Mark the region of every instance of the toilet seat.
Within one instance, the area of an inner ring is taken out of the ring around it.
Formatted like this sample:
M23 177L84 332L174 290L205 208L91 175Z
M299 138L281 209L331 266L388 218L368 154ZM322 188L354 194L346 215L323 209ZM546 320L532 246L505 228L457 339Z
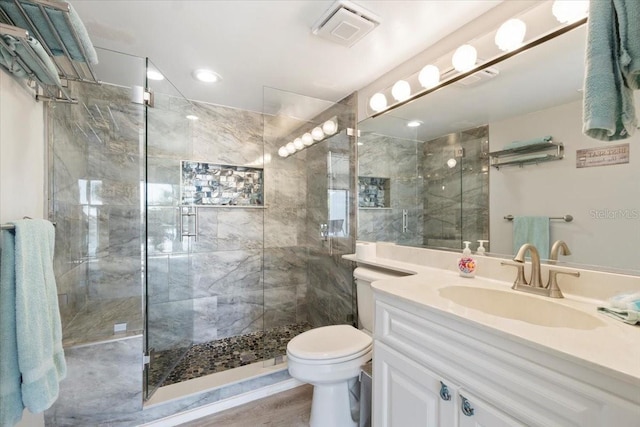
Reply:
M287 355L300 360L307 364L327 364L338 363L356 358L371 351L372 343L372 338L365 333L349 325L333 325L313 329L303 333L293 338L287 345Z

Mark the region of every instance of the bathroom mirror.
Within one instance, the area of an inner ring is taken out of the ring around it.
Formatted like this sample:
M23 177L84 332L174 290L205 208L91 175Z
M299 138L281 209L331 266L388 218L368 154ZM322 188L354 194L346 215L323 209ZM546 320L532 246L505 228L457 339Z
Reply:
M640 158L636 147L640 147L640 131L628 139L612 143L595 140L582 135L582 91L586 26L582 26L502 61L468 78L441 88L378 116L359 122L360 137L358 141L359 177L388 178L387 207L359 207L358 239L461 250L463 240L471 240L474 251L480 239L487 240L491 255L513 257L513 223L506 216L549 216L550 220L550 242L559 239L566 241L573 254L560 258L565 263L640 274L637 247L640 236ZM564 145L564 158L558 161L541 162L515 166L492 167L490 153L501 150L510 142L548 136ZM629 161L625 163L580 168L577 159L587 150L618 146L628 147ZM419 121L420 127L407 127L409 121ZM565 214L574 217L570 223L561 219ZM360 191L376 192L360 184ZM640 95L636 92L636 104L640 109Z

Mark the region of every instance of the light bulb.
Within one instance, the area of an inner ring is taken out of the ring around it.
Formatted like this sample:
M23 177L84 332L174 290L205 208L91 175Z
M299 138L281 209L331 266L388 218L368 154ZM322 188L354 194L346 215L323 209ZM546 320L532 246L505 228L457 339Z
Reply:
M305 146L309 146L313 144L314 142L314 140L311 134L307 132L308 133L303 134L302 139L302 141Z
M472 46L467 44L461 46L457 49L453 55L452 59L452 63L455 69L460 72L465 72L471 70L475 66L477 58L477 50Z
M327 135L332 135L337 132L338 127L336 122L332 120L328 120L322 124L322 131ZM385 100L385 105L386 103L386 98Z
M552 13L560 23L572 23L588 15L589 8L589 4L588 0L555 0L552 7Z
M422 123L421 121L415 120L411 120L413 121L409 121L407 124L408 127L419 127Z
M153 80L160 81L164 79L164 77L159 71L151 69L148 69L146 75L147 73L147 78Z
M434 87L439 84L440 80L440 72L438 68L434 65L427 65L421 70L419 74L418 79L422 87L429 89L430 88Z
M392 90L392 95L397 101L401 102L409 98L411 94L411 89L410 85L407 81L403 80L399 80L393 85Z
M305 144L303 143L303 139L299 138L296 138L293 142L293 144L296 150L301 150L304 148Z
M289 142L285 147L288 153L291 154L295 153L296 151L296 149L293 143L291 142Z
M454 158L450 158L447 162L447 166L450 168L454 168L456 166L457 162Z
M319 141L323 139L325 135L320 126L319 126L312 129L311 134L312 137L314 141Z
M210 70L204 69L198 69L193 72L193 76L198 80L207 83L213 83L218 81L222 78L216 73Z
M278 149L278 155L282 157L287 157L289 154L287 150L284 146L283 146Z
M381 93L378 92L371 97L369 104L372 110L376 111L377 112L381 111L387 108L387 100L385 95Z
M198 120L198 117L194 115L188 115L185 117L189 120L194 121Z
M522 21L518 19L509 19L501 25L496 34L495 38L495 42L499 49L503 51L511 51L521 46L525 36L526 30L526 24Z

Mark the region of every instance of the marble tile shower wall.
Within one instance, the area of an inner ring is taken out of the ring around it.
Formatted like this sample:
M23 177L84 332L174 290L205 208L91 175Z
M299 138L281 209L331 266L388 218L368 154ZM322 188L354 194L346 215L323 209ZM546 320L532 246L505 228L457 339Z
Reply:
M376 134L363 134L358 141L363 143L358 148L358 176L363 177L380 177L389 179L389 188L390 208L358 208L358 239L366 241L384 241L410 245L415 244L422 244L424 223L423 216L422 142L402 139ZM403 233L402 220L402 210L407 210L407 231Z
M355 111L356 95L346 98L324 113L325 117L319 118L318 123L335 115L339 120L341 132L307 149L305 170L306 176L306 210L305 229L308 252L308 285L306 299L309 321L315 327L333 324L343 324L355 320L356 308L352 263L342 259L342 255L354 252L355 246L357 193L356 188L356 158L354 137L348 136L345 128L354 128L356 123ZM320 237L319 224L328 223L329 216L327 206L328 190L346 191L347 196L347 217L344 226L344 232L333 236L325 241Z
M193 343L201 343L306 320L304 306L306 287L306 253L301 241L305 210L304 201L303 161L283 162L276 156L278 140L268 137L269 120L261 114L201 103L190 105L174 97L156 97L156 105L149 113L148 182L150 188L158 189L150 198L148 234L150 249L149 280L150 286L149 331L156 350L172 348L186 332L193 332ZM180 160L189 160L264 168L265 192L265 209L205 207L198 208L199 222L199 238L191 244L192 255L190 260L179 237L179 212ZM153 327L154 324L167 326L167 313L171 313L173 328ZM195 123L185 119L186 110L200 118ZM192 306L193 320L187 314ZM263 125L267 132L263 143Z
M487 239L489 223L488 208L488 166L488 125L447 135L424 143L425 196L424 201L425 211L424 226L425 234L423 245L461 249L463 240L470 240L475 248L477 239ZM451 169L447 164L447 160L456 159L456 165ZM458 148L464 148L464 157L455 152Z
M49 174L51 183L50 206L51 217L57 224L56 250L54 264L60 297L65 346L98 341L113 337L113 323L127 323L127 334L139 334L142 330L142 316L140 268L141 262L140 234L141 230L140 187L144 153L141 146L140 137L143 121L143 108L131 103L128 90L110 85L88 85L72 84L70 89L81 102L77 105L56 105L47 109L47 115L51 161Z

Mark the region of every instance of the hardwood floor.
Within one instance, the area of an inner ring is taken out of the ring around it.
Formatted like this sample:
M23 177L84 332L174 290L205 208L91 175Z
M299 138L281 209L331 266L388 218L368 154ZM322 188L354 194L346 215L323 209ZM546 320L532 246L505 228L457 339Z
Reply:
M261 426L284 427L308 427L313 387L309 385L304 385L269 397L252 402L206 417L183 424L182 427L252 427Z

